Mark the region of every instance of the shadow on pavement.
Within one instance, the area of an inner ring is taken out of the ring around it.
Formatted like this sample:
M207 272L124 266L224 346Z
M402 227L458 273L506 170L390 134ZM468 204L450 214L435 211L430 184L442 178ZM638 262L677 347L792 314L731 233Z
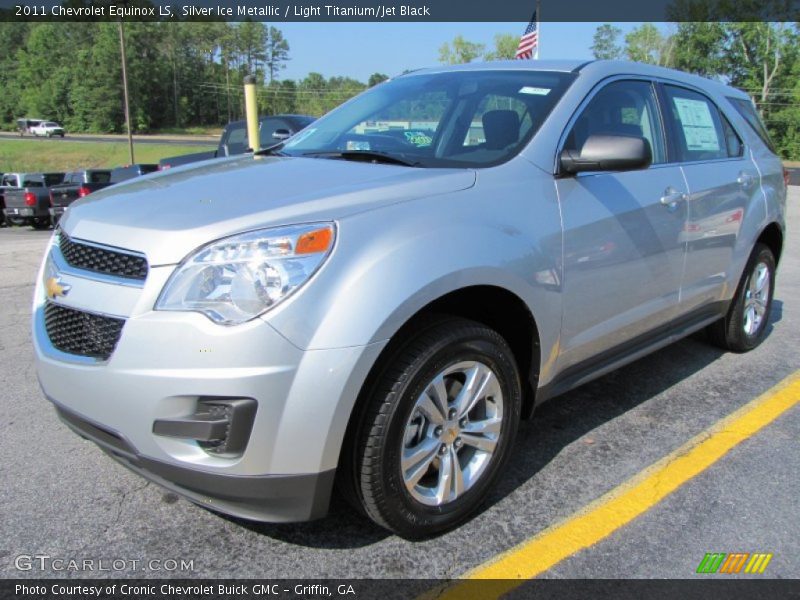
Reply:
M726 353L707 342L702 331L549 401L537 409L534 419L522 423L516 440L513 459L474 518L513 492L546 466L566 447L598 428L640 405L710 365ZM222 516L245 528L290 544L308 547L336 549L364 547L378 542L392 535L355 512L344 500L334 495L329 515L323 519L306 523L280 524L254 523ZM782 319L783 302L775 299L766 336L771 333L774 324ZM662 418L669 418L670 407L664 405Z

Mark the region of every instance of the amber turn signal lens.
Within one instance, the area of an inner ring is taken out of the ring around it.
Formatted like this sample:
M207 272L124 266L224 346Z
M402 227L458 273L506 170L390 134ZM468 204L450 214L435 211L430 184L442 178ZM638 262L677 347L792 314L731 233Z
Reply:
M332 241L332 231L330 227L324 228L305 233L298 238L295 250L295 254L309 254L323 252L327 251Z

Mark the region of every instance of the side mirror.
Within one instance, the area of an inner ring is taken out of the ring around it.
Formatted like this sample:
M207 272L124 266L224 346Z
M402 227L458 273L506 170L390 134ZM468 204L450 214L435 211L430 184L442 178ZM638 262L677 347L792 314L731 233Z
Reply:
M291 134L290 134L289 130L285 129L278 129L272 134L272 138L279 140L284 140L289 138Z
M649 142L641 137L617 135L590 135L580 151L572 150L563 150L560 156L560 166L562 171L569 174L590 171L619 171L646 168L652 163L652 154Z

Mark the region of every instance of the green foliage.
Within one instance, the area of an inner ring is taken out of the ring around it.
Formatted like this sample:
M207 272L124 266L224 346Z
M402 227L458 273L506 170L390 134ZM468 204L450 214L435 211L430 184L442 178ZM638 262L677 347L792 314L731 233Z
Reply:
M594 35L593 42L591 49L596 59L605 59L614 60L623 57L623 50L619 45L617 41L622 32L621 29L610 24L606 23L598 27Z
M191 124L220 125L241 117L243 112L241 87L243 75L252 73L260 80L278 84L278 74L289 58L289 45L279 30L259 22L230 23L212 22L126 22L124 26L132 125L137 132L168 128L180 128ZM119 132L124 131L119 26L116 22L0 23L0 125L11 126L16 118L26 117L52 119L63 123L69 132ZM273 101L274 106L287 104Z
M389 78L386 74L376 72L369 76L368 83L367 82L368 87L372 87L389 79Z
M627 34L625 38L626 45L625 54L629 60L662 66L671 66L674 41L670 36L664 37L652 23L646 23Z
M268 29L265 63L269 77L270 84L272 84L276 78L278 71L285 68L285 64L289 59L289 44L283 37L282 32L271 25Z
M476 43L465 40L460 34L453 39L452 43L444 43L439 50L439 61L446 64L458 64L469 63L482 55L486 46L482 44Z
M508 34L496 34L494 38L495 45L495 49L484 56L485 60L489 61L500 60L509 60L515 58L517 48L519 44L519 38L520 37Z

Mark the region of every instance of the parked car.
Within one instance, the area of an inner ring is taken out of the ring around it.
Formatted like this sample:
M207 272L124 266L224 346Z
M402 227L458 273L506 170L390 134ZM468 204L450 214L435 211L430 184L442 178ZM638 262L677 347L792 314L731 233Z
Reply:
M156 164L152 164L140 163L141 164L128 165L112 169L111 174L111 183L119 183L126 180L158 171L160 167Z
M106 169L88 169L66 173L62 183L52 186L49 191L50 199L50 206L48 210L52 224L56 225L66 209L72 202L89 194L112 184L111 177L113 171Z
M64 173L39 173L37 174L16 174L21 187L7 189L4 194L5 206L4 213L9 222L16 224L29 224L35 229L48 229L51 225L51 220L49 212L50 204L50 187L63 181Z
M56 122L50 121L45 121L29 128L29 132L34 135L37 136L51 137L56 136L64 138L65 134L64 128Z
M164 158L159 163L160 169L166 169L191 163L220 157L231 156L245 153L248 148L246 121L236 121L228 124L223 130L217 150ZM259 122L260 140L262 147L271 146L289 137L307 126L316 119L306 115L277 115L270 117L261 117Z
M39 382L65 423L131 469L210 509L252 520L293 521L323 516L334 486L379 525L412 539L451 528L474 514L508 461L513 460L516 428L540 403L703 328L716 345L738 353L754 349L768 333L776 270L783 249L786 175L745 92L683 72L629 62L539 61L459 65L409 73L372 88L323 117L305 132L258 156L239 156L169 171L102 190L72 204L43 261L34 299L33 333ZM718 214L727 224L719 236L705 226ZM396 129L433 131L407 140ZM689 235L695 222L703 234Z

